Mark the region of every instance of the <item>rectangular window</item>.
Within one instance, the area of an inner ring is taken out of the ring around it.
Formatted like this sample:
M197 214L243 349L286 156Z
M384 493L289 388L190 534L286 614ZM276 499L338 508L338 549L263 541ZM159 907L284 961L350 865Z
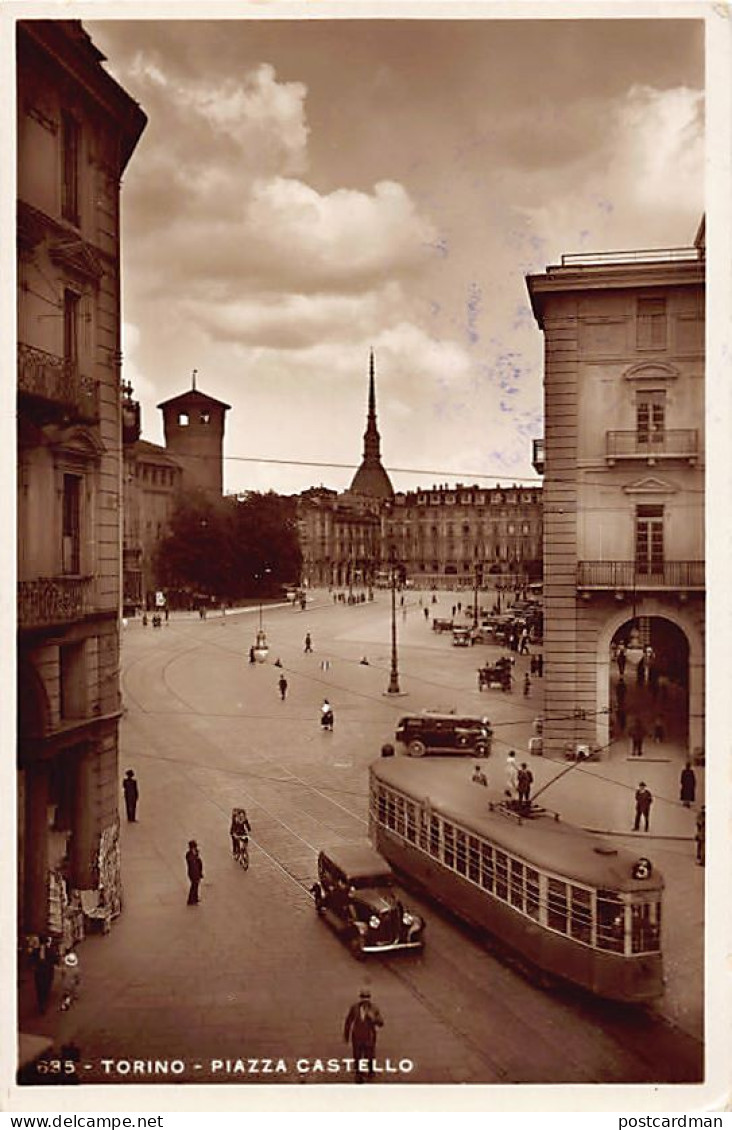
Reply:
M494 876L493 847L482 842L481 847L481 884L485 890L492 891L494 886Z
M495 891L499 898L506 900L508 899L508 859L504 852L496 850L495 855Z
M438 858L440 853L440 829L438 817L432 815L430 818L430 839L429 848L431 856Z
M548 882L548 892L547 925L552 929L567 933L567 914L568 910L567 885L562 881L550 878Z
M666 299L662 297L647 297L637 299L636 345L638 349L647 350L665 350L667 345L667 318Z
M456 830L456 870L463 875L467 875L467 845L466 834L460 830Z
M396 796L396 831L402 836L406 836L406 822L405 801L402 796Z
M386 802L386 822L388 827L393 830L396 824L396 809L394 795L387 791Z
M468 836L468 877L476 884L480 884L480 842L475 836Z
M639 576L663 575L664 567L664 512L662 506L637 506L636 511L636 551L635 556L636 570Z
M64 359L69 367L74 368L78 365L78 320L80 296L71 290L65 288L63 298L63 345Z
M511 858L510 863L510 898L511 904L518 909L523 910L524 893L524 865L519 861Z
M416 843L416 818L415 805L407 800L405 808L406 814L406 838L412 843Z
M59 711L61 720L66 720L82 718L86 715L87 695L84 642L60 646L59 652Z
M69 113L63 113L61 125L62 161L62 195L61 210L63 218L76 226L79 226L79 169L80 135L79 125L75 118Z
M572 937L582 942L590 944L592 940L592 903L591 894L589 890L571 885L570 919L570 932Z
M80 476L69 474L63 475L62 528L62 573L76 575L80 573L80 548L81 542L80 519L81 491L82 480Z
M625 948L625 908L620 895L613 891L599 890L597 894L597 948L623 953Z
M538 871L527 866L525 874L526 884L526 913L533 918L538 921L540 917L540 896L539 875Z
M443 856L445 865L451 868L455 868L455 835L453 826L444 820L443 824L444 852Z
M377 813L378 821L383 826L386 822L386 792L383 787L379 786L378 793L378 802L377 800L378 809Z
M665 394L662 390L657 392L645 392L638 395L636 403L636 425L637 439L639 446L657 446L663 443L665 427Z
M660 920L661 904L657 902L636 903L631 906L631 947L633 953L654 952L660 950Z

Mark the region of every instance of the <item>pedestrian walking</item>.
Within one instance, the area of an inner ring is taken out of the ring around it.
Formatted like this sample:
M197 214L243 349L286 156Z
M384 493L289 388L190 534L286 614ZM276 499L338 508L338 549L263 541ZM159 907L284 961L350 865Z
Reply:
M363 1082L364 1078L372 1079L374 1075L374 1067L373 1063L375 1054L377 1031L384 1023L380 1011L372 1001L370 990L364 989L360 991L358 1001L353 1004L346 1015L344 1026L344 1040L347 1044L350 1038L353 1052L355 1079L357 1083Z
M696 843L696 860L699 865L705 866L705 806L702 805L697 817L695 837Z
M279 678L278 682L279 692L280 690L281 701L285 701L288 687L288 683L286 678L283 673Z
M334 716L332 707L326 697L321 706L321 725L325 731L333 731Z
M696 784L696 778L690 762L687 761L685 766L680 775L680 799L685 807L689 808L695 800Z
M185 856L188 877L190 882L190 886L187 903L189 905L197 905L199 902L199 887L203 877L203 865L196 840L189 841L188 850Z
M429 619L429 609L428 607L424 607L424 617L427 622Z
M321 661L320 667L323 672L326 672L330 670L330 660L326 658Z
M530 695L531 685L531 681L530 674L526 671L524 678L523 693L524 697L528 697Z
M81 984L81 974L78 956L74 951L69 951L65 955L61 964L61 999L60 1010L66 1011L78 1000Z
M633 831L639 831L641 819L643 819L645 832L649 830L649 818L653 797L645 782L641 781L635 795L635 817Z
M480 765L476 765L473 771L473 775L471 779L472 782L487 787L488 785L488 779L484 771Z
M128 769L123 780L123 787L127 818L128 822L136 822L136 809L139 797L138 783L135 778L133 770Z
M515 751L512 750L508 753L505 765L505 795L512 799L518 788L518 767L516 761Z
M530 803L530 793L533 782L533 776L526 763L522 763L517 774L517 786L519 805L528 807Z
M253 645L249 648L249 662L251 666L256 663L255 651Z
M645 729L641 718L637 715L633 720L629 730L632 745L631 750L631 756L638 756L639 757L643 755L643 743L645 736Z
M310 633L308 632L305 637L304 646L304 651L307 655L307 653L312 653L312 642Z
M617 665L619 676L623 678L627 660L626 655L625 645L621 642L618 646L616 658Z
M58 960L51 937L47 936L37 939L37 944L32 951L31 958L37 1003L39 1013L44 1014L47 1009L53 983L56 965Z

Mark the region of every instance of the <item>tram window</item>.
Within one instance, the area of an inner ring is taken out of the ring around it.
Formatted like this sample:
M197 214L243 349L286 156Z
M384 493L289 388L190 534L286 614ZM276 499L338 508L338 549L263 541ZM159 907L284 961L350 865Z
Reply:
M413 803L407 801L405 805L406 815L406 837L410 842L415 843L416 841L416 824L415 807Z
M439 857L440 847L440 836L439 821L437 817L433 815L430 818L430 827L429 846L430 854L435 857Z
M570 921L570 932L572 937L582 942L590 944L592 939L592 925L591 892L584 888L571 886Z
M385 824L386 820L386 792L383 787L379 787L378 792L378 820L381 825Z
M633 953L652 952L660 949L660 902L633 904L631 908L631 941Z
M598 948L621 953L624 952L624 906L620 897L616 892L605 890L599 890L597 896L597 944Z
M481 884L485 890L492 891L494 886L494 873L493 850L492 846L484 843L481 846Z
M466 835L463 831L456 830L456 870L464 876L467 872L467 864Z
M524 892L524 864L512 858L510 861L510 900L512 905L523 910Z
M447 866L453 868L455 865L455 842L454 844L455 830L451 824L444 822L443 826L444 844L444 861Z
M396 822L395 799L393 794L387 792L387 798L386 802L387 806L386 822L389 828L394 829Z
M480 842L475 836L468 836L468 876L476 884L480 882Z
M429 836L428 832L429 826L429 819L428 815L424 810L420 809L419 812L419 845L422 850L427 851L429 846Z
M406 815L405 814L405 802L403 796L397 796L396 801L396 830L400 835L405 836Z
M568 908L567 891L567 885L562 881L550 878L548 882L548 894L547 925L553 929L565 933L567 932L567 912Z
M539 899L540 895L539 880L539 872L529 867L526 867L525 880L526 878L526 913L533 918L538 921L540 916L540 904Z
M502 899L507 900L508 896L508 859L504 852L495 851L495 861L496 877L495 886L496 894Z

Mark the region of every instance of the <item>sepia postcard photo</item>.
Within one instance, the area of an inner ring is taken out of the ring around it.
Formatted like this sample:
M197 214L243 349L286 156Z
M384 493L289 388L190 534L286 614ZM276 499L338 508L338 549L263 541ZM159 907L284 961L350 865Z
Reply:
M729 1089L729 923L714 916L729 899L729 736L724 646L729 414L729 10L718 4L117 5L6 4L5 317L5 446L7 611L4 656L5 988L14 1005L3 1027L4 1107L19 1110L78 1104L79 1108L222 1109L560 1109L570 1100L581 1109L721 1109Z

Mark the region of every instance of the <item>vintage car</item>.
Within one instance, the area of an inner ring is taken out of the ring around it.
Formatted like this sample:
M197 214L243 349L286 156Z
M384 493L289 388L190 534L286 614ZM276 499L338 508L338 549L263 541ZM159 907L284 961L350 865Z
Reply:
M321 851L318 858L318 881L311 888L317 911L338 933L346 942L354 956L361 959L367 954L422 948L425 923L422 918L404 906L395 888L393 872L384 858L367 843L344 845L328 851Z
M473 642L473 636L472 629L467 627L454 627L452 635L452 642L453 646L466 647L472 646Z
M484 666L478 669L478 688L480 692L485 688L490 689L497 688L505 692L512 690L512 665L509 657L501 657L493 664Z
M427 753L458 753L473 756L487 756L491 753L492 731L488 718L427 711L416 714L403 716L397 724L395 740L405 746L408 754L413 757L419 757Z
M432 629L437 632L440 633L453 630L453 623L452 619L440 618L433 618L432 623Z

